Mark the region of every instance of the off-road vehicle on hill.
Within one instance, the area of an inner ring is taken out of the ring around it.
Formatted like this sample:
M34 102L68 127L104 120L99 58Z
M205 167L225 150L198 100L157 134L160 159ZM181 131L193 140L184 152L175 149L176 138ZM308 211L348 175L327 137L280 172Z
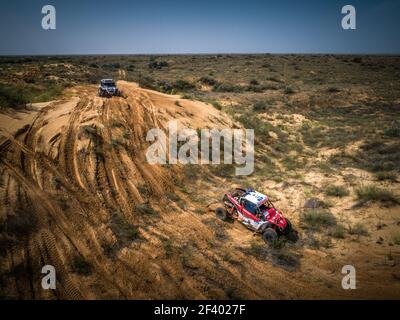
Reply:
M114 80L112 79L102 79L100 82L98 89L98 93L100 97L107 97L116 96L120 96L122 95L120 90L118 89Z
M268 243L273 242L281 236L285 236L290 241L294 242L298 240L298 233L293 228L289 219L285 218L282 213L276 209L270 199L265 195L258 192L251 188L247 189L236 188L231 192L225 194L223 200L224 208L220 207L216 209L216 213L217 217L225 221L230 218L239 221L247 227L256 232L262 234L264 241Z

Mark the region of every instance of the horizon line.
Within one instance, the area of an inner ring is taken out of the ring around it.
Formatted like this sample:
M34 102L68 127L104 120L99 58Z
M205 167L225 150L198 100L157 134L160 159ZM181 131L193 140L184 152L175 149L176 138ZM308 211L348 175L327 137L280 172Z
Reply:
M400 52L396 53L379 52L375 53L360 53L362 52L354 53L330 52L303 52L299 53L293 52L237 52L234 53L230 52L210 52L208 53L103 53L105 54L99 53L58 53L54 54L50 53L32 54L1 54L0 52L0 57L51 57L80 56L149 56L153 55L162 56L191 56L196 55L200 56L213 55L347 55L349 56L353 55L388 56L400 56Z

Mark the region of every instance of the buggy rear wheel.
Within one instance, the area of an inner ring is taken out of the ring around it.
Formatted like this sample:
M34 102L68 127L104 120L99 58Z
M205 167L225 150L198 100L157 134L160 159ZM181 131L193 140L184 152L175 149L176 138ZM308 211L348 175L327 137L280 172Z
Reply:
M268 228L263 232L262 237L265 242L269 244L272 243L277 240L278 236L275 230L271 228Z
M217 209L216 207L215 213L217 217L218 218L224 221L226 221L228 217L228 213L226 209L224 208L218 207Z

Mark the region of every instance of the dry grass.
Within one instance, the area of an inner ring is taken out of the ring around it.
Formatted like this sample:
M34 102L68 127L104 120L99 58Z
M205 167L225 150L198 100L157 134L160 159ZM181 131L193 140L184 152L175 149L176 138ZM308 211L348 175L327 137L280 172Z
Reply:
M344 197L349 195L349 190L346 188L342 186L332 185L328 186L327 186L325 190L325 194L329 196L340 197Z
M379 202L383 203L387 205L395 205L400 203L400 201L398 197L391 191L387 189L380 188L373 185L368 185L370 186L364 186L360 187L355 190L358 200L363 203L370 202L370 201L375 202Z
M301 219L301 221L304 227L304 228L309 229L319 230L324 227L328 227L333 226L336 224L336 220L334 216L328 210L324 209L308 209L302 214Z

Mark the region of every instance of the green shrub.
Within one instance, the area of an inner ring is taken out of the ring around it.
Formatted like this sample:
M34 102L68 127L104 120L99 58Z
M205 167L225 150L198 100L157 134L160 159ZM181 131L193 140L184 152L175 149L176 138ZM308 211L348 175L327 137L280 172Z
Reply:
M64 88L62 85L54 84L46 84L46 86L42 88L35 93L32 94L30 98L30 102L44 102L53 100L59 96L62 92Z
M12 108L14 109L23 108L29 101L28 97L26 93L21 86L2 86L4 85L0 86L0 108L4 109L7 108Z
M395 182L397 181L397 177L395 173L391 172L377 172L375 173L375 177L378 181L382 181L386 180L390 181Z
M339 239L343 239L345 236L345 232L346 230L344 226L339 224L331 231L331 235L336 238Z
M211 103L215 109L216 108L218 110L222 110L222 105L216 101L212 101Z
M201 77L199 80L201 83L206 85L213 86L218 83L217 82L215 79L214 79L210 77Z
M376 140L372 141L369 141L362 144L360 148L365 151L372 151L379 150L384 144L384 142L380 140Z
M253 106L253 111L258 112L264 112L266 111L268 106L266 102L264 101L257 101Z
M290 88L289 86L285 88L284 93L289 95L290 94L294 94L295 92L295 91L291 86Z
M317 230L321 228L322 227L327 227L336 225L336 220L335 218L330 211L323 209L307 209L301 216L301 220L304 227L308 229L313 229Z
M156 90L157 84L156 86L156 81L152 78L148 76L139 76L138 83L141 88L143 88L147 89Z
M92 272L92 268L90 264L81 256L79 255L77 255L73 257L72 269L74 273L81 275L86 276L90 275Z
M358 223L357 223L353 226L349 226L348 230L349 234L354 235L368 235L368 231L364 224Z
M125 139L130 139L131 137L131 131L127 129L123 131L122 137Z
M339 88L333 87L329 87L327 90L328 93L337 93L341 91Z
M400 137L400 126L397 122L396 124L394 124L389 128L384 131L384 133L386 136L393 137Z
M383 161L375 160L375 161L367 165L367 166L372 172L387 171L391 171L395 169L396 165L394 162L390 161Z
M151 69L157 69L159 70L163 68L164 67L168 67L168 62L164 61L157 61L153 58L151 58L149 63L148 66Z
M250 247L249 247L245 249L245 253L256 257L257 258L262 258L265 256L266 252L266 247L264 243L262 244L261 244L257 242L253 241L250 243Z
M392 239L393 243L397 245L400 245L400 234L397 234L393 236Z
M263 120L255 114L249 112L236 117L236 120L240 121L246 128L250 128L254 129L255 134L261 139L269 136L269 131L275 132L278 136L279 140L273 147L277 147L280 142L282 145L282 149L287 151L287 143L286 145L288 135L283 131L277 127L274 126L270 123Z
M108 69L119 69L121 67L120 63L106 63L102 65L103 68Z
M118 149L122 144L123 146L123 141L119 138L116 138L112 139L109 145L109 150L116 149Z
M132 241L138 239L140 236L139 230L138 230L137 226L130 224L120 212L116 211L111 216L111 227L118 240L120 243L124 243Z
M349 190L342 186L333 185L331 185L327 187L325 191L325 194L329 196L342 197L350 195L349 194Z
M173 88L179 91L185 91L190 90L195 88L195 86L191 83L185 80L180 79L176 81L175 81L173 85Z
M356 194L358 199L363 203L370 201L374 201L375 202L379 201L388 204L392 205L396 204L400 204L400 202L397 196L395 195L389 190L384 189L376 187L371 185L372 186L363 186L356 189Z
M161 92L169 93L174 89L172 84L165 80L159 80L161 81L157 81L158 90Z
M297 158L290 156L285 156L281 161L281 162L286 169L289 170L295 170L299 169L304 168L304 161L298 161Z
M181 98L189 100L193 100L195 98L191 95L189 94L185 94L181 96L183 97Z
M243 88L245 91L252 92L263 92L266 87L257 85L248 85L250 86L246 86Z
M276 82L280 83L282 81L276 77L272 76L270 76L266 78L266 80L274 82Z
M15 239L16 242L23 241L30 236L37 226L38 220L37 222L36 216L33 212L27 209L23 210L24 209L16 209L12 214L8 215L6 220L2 223L4 221L0 221L0 234L4 232L5 239L10 238Z
M298 255L292 252L288 249L285 247L278 249L274 254L274 258L275 257L277 261L275 261L279 264L290 267L294 267L298 266L299 262L299 258Z
M214 85L213 90L213 91L218 92L242 92L243 90L244 89L240 86L228 83L218 83Z

